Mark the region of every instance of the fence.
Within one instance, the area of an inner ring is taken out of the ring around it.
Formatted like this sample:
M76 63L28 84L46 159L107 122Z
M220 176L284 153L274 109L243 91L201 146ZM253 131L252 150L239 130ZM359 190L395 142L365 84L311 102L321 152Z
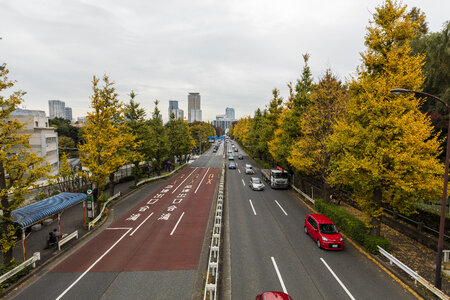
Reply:
M444 293L440 290L435 287L424 278L420 276L417 272L414 271L399 260L393 256L385 250L379 246L377 246L380 253L384 256L389 260L391 265L394 264L396 265L414 279L416 284L417 284L418 281L420 283L439 298L449 300L450 298Z
M204 295L204 300L209 299L217 300L217 289L219 273L220 249L221 234L222 220L223 202L224 194L224 183L225 163L222 168L222 174L219 185L219 189L214 219L214 223L211 242L208 262L207 273L205 284Z
M0 283L1 283L6 280L13 276L22 270L26 267L30 265L32 265L33 268L35 268L35 262L38 260L40 260L40 252L35 252L32 257L21 264L15 268L6 273L1 276L0 277Z

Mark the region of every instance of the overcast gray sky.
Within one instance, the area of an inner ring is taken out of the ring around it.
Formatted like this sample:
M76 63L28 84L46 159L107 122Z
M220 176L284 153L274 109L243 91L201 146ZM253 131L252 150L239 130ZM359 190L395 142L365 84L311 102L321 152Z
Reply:
M74 117L86 115L90 102L92 76L107 74L114 81L121 101L128 102L131 89L138 93L137 100L149 113L154 109L153 101L158 98L163 116L167 121L168 100L177 100L187 116L187 96L189 92L200 92L204 121L214 120L216 114L225 114L225 107L234 107L237 118L252 114L258 107L262 108L270 101L272 89L277 87L285 98L288 92L286 84L297 79L303 66L301 54L307 52L311 54L310 65L315 81L329 68L343 80L348 79L360 63L360 52L364 50L364 38L371 14L383 1L343 0L254 0L209 1L185 0L146 1L142 0L0 0L0 63L6 62L10 72L10 78L18 81L15 87L27 92L24 103L26 108L45 110L48 114L48 99L60 99L72 108ZM444 22L449 19L450 0L403 0L409 9L416 6L426 13L430 31L440 31Z

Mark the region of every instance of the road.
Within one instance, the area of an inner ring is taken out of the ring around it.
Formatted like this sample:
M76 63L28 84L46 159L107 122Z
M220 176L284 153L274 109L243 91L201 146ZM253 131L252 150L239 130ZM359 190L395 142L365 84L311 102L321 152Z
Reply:
M230 229L232 299L253 299L260 292L274 290L287 292L295 299L413 299L413 296L355 248L347 242L343 251L330 251L319 249L311 238L303 232L304 219L310 211L290 190L272 190L267 184L264 191L252 191L247 185L251 176L260 177L260 169L256 169L255 175L245 175L245 163L256 164L245 155L243 160L236 161L238 165L236 170L227 170L226 190L229 203Z
M200 256L205 243L204 239L219 175L219 169L222 165L223 159L221 155L211 153L201 157L189 166L170 179L149 185L128 197L112 210L113 221L92 239L35 281L29 283L16 294L12 295L11 299L190 299L195 292L194 287L196 280L206 270L199 270Z

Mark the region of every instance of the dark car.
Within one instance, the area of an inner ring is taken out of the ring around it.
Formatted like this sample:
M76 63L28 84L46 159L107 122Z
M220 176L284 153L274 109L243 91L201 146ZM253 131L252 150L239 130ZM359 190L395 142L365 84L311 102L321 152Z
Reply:
M230 162L228 166L229 169L236 169L236 163L234 162Z
M242 160L243 159L243 155L241 154L239 154L238 157L239 160Z
M340 232L329 218L323 215L317 214L309 214L306 218L304 223L304 227L305 233L310 235L313 240L316 241L317 247L330 250L342 250L344 246L344 241Z
M273 291L269 291L271 292L266 292L258 295L256 296L256 300L294 300L288 294L281 292Z

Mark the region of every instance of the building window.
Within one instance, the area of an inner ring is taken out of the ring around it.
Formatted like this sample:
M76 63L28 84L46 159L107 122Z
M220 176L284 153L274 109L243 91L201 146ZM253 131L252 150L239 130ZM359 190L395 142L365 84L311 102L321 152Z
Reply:
M45 122L45 127L48 127L48 122Z
M38 127L38 121L35 121L35 127Z

